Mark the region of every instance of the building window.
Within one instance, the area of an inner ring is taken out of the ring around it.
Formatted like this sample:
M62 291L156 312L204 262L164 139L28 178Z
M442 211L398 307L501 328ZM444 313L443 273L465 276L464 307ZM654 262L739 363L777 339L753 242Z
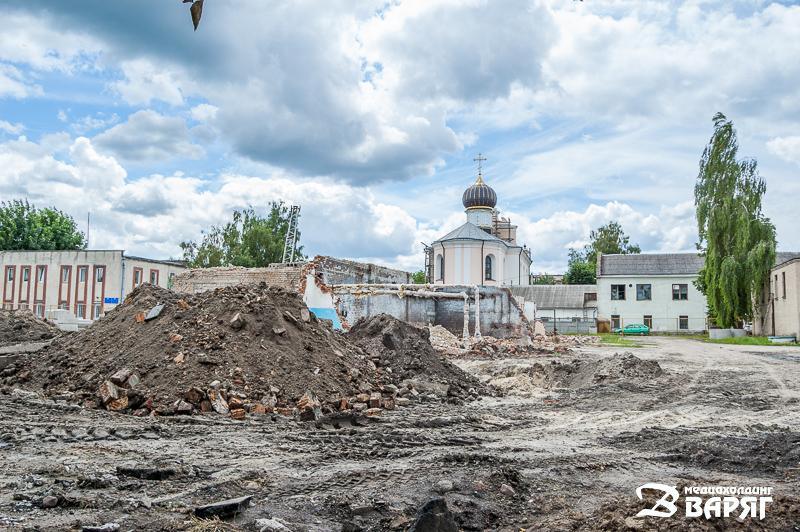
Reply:
M86 319L86 304L84 303L78 303L76 307L76 314L78 318Z
M96 281L97 283L101 283L105 280L104 279L105 268L99 267L96 270Z
M611 300L626 300L625 293L625 284L611 284Z
M612 315L611 318L611 322L612 330L621 328L621 320L620 315Z
M637 300L639 301L652 300L651 293L651 284L637 284Z
M86 278L87 271L87 267L83 266L78 268L78 281L81 282L85 282Z
M645 326L652 330L653 326L652 325L652 315L644 315L643 320Z
M493 256L489 255L485 257L485 279L488 280L493 280L492 268L493 264L492 257Z
M44 266L37 266L37 276L38 282L44 282L45 278L46 267Z
M30 269L29 267L25 267L22 271L22 280L23 282L27 282L29 281L30 273Z
M597 301L597 293L595 292L587 292L585 293L584 294L584 302L590 302Z
M150 272L150 284L154 286L157 286L159 282L159 271L157 270L151 269Z
M142 283L143 270L140 268L134 268L133 272L133 287L135 288L141 285Z
M672 284L672 300L688 300L688 284Z
M10 266L8 267L7 268L7 281L12 282L14 279L15 267L11 266Z
M787 295L786 286L786 272L782 272L782 295L783 299L786 299Z
M683 315L685 316L679 316L679 329L682 330L688 330L689 328L689 320L688 316Z
M68 266L62 266L62 282L67 283L69 282L71 268Z
M437 259L438 273L437 280L444 280L444 259L443 255L437 255Z

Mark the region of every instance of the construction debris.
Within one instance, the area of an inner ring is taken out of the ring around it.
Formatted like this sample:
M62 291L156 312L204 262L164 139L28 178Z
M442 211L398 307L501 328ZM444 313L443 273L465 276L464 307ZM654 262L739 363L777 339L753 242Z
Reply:
M305 305L296 293L261 284L226 288L200 294L183 296L149 285L143 285L130 294L125 302L91 327L68 337L61 338L26 363L32 375L30 386L41 388L46 395L71 394L75 402L140 415L174 415L213 411L241 420L250 411L295 413L295 403L309 392L321 398L310 410L320 412L322 402L330 410L338 407L342 397L353 397L362 390L380 390L380 383L374 365L366 354L310 315L307 322L294 316L304 316ZM358 380L349 375L354 371L358 371ZM136 319L144 313L146 320Z
M35 342L52 339L59 335L62 332L50 323L35 316L31 310L12 310L0 309L0 347L29 342Z
M381 314L368 319L359 320L350 330L348 337L371 356L371 360L376 366L383 383L395 385L398 395L404 396L414 391L421 392L434 397L448 397L460 399L475 398L481 393L485 394L492 393L480 381L449 362L431 346L429 329L412 325L385 314ZM366 398L372 406L375 396Z

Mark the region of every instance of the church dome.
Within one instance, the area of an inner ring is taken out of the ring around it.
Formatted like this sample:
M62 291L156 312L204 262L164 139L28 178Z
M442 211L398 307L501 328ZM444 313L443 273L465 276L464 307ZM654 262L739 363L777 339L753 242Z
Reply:
M495 191L483 182L482 177L479 175L477 182L465 190L462 197L462 202L465 208L494 208L497 202L497 197Z

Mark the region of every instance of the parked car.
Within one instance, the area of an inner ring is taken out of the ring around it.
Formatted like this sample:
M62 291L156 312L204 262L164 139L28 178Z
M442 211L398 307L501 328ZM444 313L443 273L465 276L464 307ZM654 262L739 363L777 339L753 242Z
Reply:
M616 328L612 330L613 333L627 335L649 335L650 329L649 327L643 324L629 324L622 328Z

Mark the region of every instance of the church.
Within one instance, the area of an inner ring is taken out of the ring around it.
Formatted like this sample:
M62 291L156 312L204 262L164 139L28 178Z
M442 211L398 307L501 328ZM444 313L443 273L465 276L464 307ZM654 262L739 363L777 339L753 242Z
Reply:
M526 285L530 284L531 253L528 247L517 243L516 234L517 227L507 218L501 218L496 208L497 196L494 190L484 182L481 162L486 159L479 155L477 181L463 192L462 202L465 208L467 222L434 242L426 250L426 269L428 281L435 284L499 286Z

